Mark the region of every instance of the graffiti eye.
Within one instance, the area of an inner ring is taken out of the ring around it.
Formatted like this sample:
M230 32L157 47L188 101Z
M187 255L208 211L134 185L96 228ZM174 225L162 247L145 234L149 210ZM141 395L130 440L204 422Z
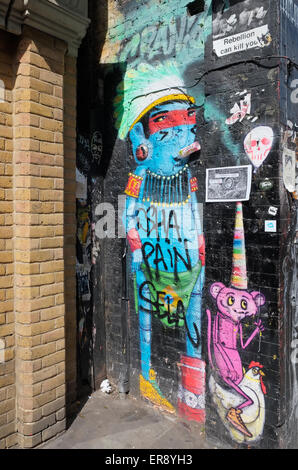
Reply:
M261 141L263 145L268 146L270 144L270 140L267 138L263 138Z
M251 140L251 147L255 147L257 145L257 141L255 140Z
M195 110L193 109L189 110L188 111L188 116L194 116L195 114Z
M228 300L227 302L229 306L232 306L234 304L235 300L236 299L232 296L230 296L229 295Z
M253 368L252 371L253 375L257 375L258 373L258 369L257 368Z
M247 301L243 299L242 298L241 304L241 308L245 310L247 309Z
M162 122L165 118L167 116L163 115L161 116L159 116L152 121L156 122Z

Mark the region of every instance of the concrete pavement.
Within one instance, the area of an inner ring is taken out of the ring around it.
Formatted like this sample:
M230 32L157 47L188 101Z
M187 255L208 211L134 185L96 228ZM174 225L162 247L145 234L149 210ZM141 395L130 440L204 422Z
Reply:
M122 400L116 391L109 395L105 394L99 390L93 394L84 405L67 431L63 434L39 447L43 449L216 449L217 447L206 441L204 433L204 428L197 423L183 420L175 415L164 412L143 400L134 398L128 395Z

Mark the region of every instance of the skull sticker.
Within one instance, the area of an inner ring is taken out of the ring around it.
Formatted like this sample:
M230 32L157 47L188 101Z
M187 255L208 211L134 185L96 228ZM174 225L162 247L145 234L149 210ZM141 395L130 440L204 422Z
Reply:
M272 148L274 135L273 136L273 131L270 127L264 126L260 126L253 129L246 137L244 141L244 148L247 155L251 161L255 168L255 171L261 166L267 157Z

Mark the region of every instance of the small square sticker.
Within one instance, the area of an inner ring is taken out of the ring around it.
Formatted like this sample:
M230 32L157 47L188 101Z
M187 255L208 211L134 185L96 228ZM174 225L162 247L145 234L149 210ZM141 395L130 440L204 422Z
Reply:
M271 215L276 216L278 211L278 208L273 206L269 207L268 213Z
M265 223L265 232L276 232L277 230L277 221L275 220L266 220Z

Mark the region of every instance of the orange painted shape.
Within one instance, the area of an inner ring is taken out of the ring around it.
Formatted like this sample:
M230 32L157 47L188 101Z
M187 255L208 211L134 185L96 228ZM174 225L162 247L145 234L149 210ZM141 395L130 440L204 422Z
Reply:
M194 177L190 179L191 192L195 192L198 191L198 182L196 177Z
M143 178L133 174L131 174L130 173L129 178L125 191L125 193L129 196L136 198L140 197L139 196L140 191L143 179Z

